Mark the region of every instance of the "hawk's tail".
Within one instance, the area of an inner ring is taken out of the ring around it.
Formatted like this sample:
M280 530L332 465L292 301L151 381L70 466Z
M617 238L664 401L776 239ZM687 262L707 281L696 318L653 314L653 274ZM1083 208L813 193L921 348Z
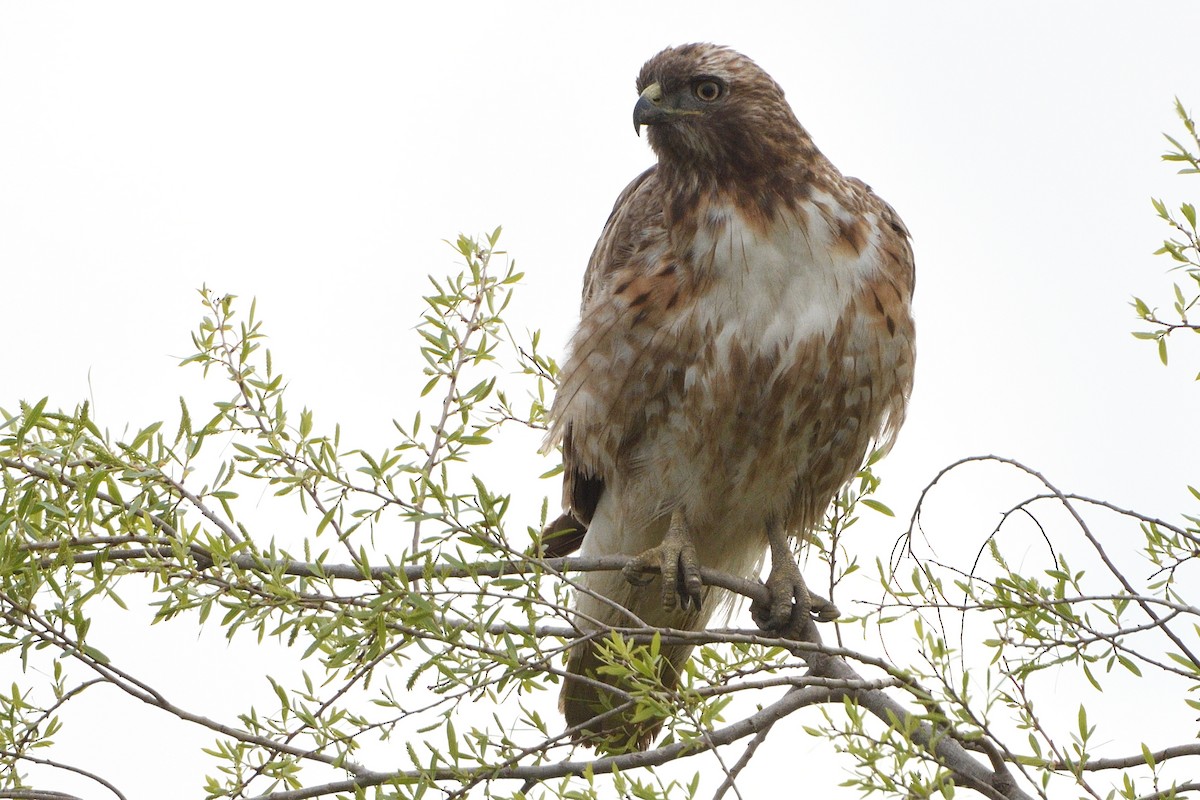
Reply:
M627 679L613 672L630 672L619 657L613 657L620 648L611 648L609 634L597 632L594 639L584 640L572 647L566 662L566 678L557 704L569 727L576 729L571 739L606 752L628 752L632 750L646 750L662 729L663 717L652 714L645 718L634 709L636 688L659 686L661 691L672 692L679 684L679 676L692 651L692 645L662 644L653 659L654 679L633 669ZM702 628L709 614L702 614L703 619L695 617L689 628ZM658 591L648 587L646 593L660 603ZM628 625L628 622L613 622L617 625Z
M574 581L573 621L577 629L588 635L570 647L559 705L576 740L609 752L648 748L663 726L664 716L678 704L673 695L694 645L666 641L653 644L651 636L657 629L702 630L719 607L729 608L730 593L713 585L702 587L700 609L664 606L661 576L656 576L646 585L633 585L619 571L590 571L579 574ZM627 524L617 512L618 504L610 494L604 494L591 521L579 555L640 554L662 543L671 519L667 514L647 524ZM756 575L765 552L763 536L692 536L699 563L742 575ZM631 669L624 655L629 643L658 647L648 671L642 663ZM615 640L613 629L624 630L624 636Z
M658 698L649 705L670 709L674 702L661 703L663 691L673 692L694 646L662 641L653 652L651 669L631 668L624 656L630 645L651 645L650 631L638 636L638 629L672 628L679 630L702 630L727 592L715 587L703 587L701 609L664 608L660 577L643 586L633 586L618 572L587 572L576 578L575 625L589 635L570 648L567 663L567 674L560 696L560 706L575 740L611 753L647 748L662 728L663 716L646 707L645 691L654 692ZM604 527L593 524L585 544L585 551ZM624 629L624 635L614 640L613 628ZM641 689L643 696L641 709L634 697Z

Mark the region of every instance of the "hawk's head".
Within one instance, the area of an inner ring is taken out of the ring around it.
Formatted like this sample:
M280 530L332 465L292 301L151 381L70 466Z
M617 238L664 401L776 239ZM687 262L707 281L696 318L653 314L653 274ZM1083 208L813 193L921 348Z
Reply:
M683 168L732 173L748 179L775 171L811 147L811 143L791 110L779 85L750 59L726 47L709 44L688 44L663 50L644 65L637 80L638 99L633 116L636 131L643 125L649 126L649 142L661 160Z

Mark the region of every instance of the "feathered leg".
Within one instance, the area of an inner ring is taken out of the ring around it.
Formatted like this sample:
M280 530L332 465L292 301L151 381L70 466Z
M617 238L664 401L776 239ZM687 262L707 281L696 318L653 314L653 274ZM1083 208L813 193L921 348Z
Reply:
M781 524L773 520L766 526L771 556L771 568L765 584L771 594L769 605L754 603L751 607L752 617L761 628L768 630L783 630L792 622L813 616L819 621L831 621L839 616L840 612L832 602L809 591L793 555L787 533Z

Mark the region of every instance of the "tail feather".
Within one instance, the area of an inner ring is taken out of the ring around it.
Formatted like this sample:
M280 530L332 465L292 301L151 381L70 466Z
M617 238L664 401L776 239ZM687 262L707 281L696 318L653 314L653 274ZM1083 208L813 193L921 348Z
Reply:
M578 550L582 544L587 532L587 525L581 521L572 513L566 512L543 529L541 537L544 557L551 558L566 556Z

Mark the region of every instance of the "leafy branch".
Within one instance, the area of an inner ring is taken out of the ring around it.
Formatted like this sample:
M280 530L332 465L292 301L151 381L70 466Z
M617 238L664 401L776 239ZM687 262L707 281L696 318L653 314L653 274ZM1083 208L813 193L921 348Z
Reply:
M1179 329L1200 332L1200 326L1190 321L1189 316L1200 300L1200 238L1198 234L1196 209L1192 203L1181 203L1177 214L1171 211L1162 199L1153 199L1152 203L1157 214L1172 230L1175 235L1165 239L1155 255L1168 255L1175 263L1175 269L1183 270L1187 276L1186 290L1178 283L1174 283L1173 317L1168 318L1136 296L1132 302L1137 316L1152 327L1148 330L1134 332L1135 337L1156 342L1160 360L1167 365L1167 338ZM1200 174L1200 141L1194 119L1177 98L1174 107L1187 134L1187 139L1183 141L1169 135L1164 134L1172 149L1161 156L1164 161L1183 164L1178 174Z
M224 798L411 797L435 790L449 797L693 797L702 783L661 778L656 767L701 755L722 772L714 797L735 793L765 739L786 726L828 739L854 772L849 785L898 797L925 797L969 789L986 798L1046 797L1064 781L1097 798L1110 790L1131 798L1162 793L1175 764L1192 764L1198 754L1190 747L1134 747L1121 756L1093 757L1098 723L1083 715L1070 730L1047 718L1031 678L1049 666L1076 665L1098 686L1112 668L1196 684L1195 609L1186 601L1200 537L1194 517L1179 525L1060 491L1035 472L1009 460L987 458L1039 480L1039 489L1006 512L969 570L955 569L922 552L920 508L894 560L877 568L883 599L837 627L833 645L810 622L779 635L735 627L693 632L652 628L631 616L619 626L583 633L569 610L577 573L624 568L628 557L543 558L536 525L509 521L513 487L490 485L469 470L477 453L501 440L508 426L540 428L558 367L540 351L537 332L519 342L501 318L521 275L499 259L498 230L480 242L463 237L454 244L464 269L434 283L418 331L426 378L410 425L396 424L397 442L369 449L344 445L340 428L323 429L309 408L293 409L252 304L244 321L236 298L202 289L203 317L185 362L216 378L217 394L205 419L181 398L179 420L112 436L93 420L89 405L57 411L44 399L0 416L0 656L21 678L0 700L0 796L52 796L45 775L87 776L119 798L118 780L92 765L49 758L83 698L107 689L213 735L205 795ZM148 600L156 625L185 621L276 644L305 670L289 682L265 673L260 700L231 720L204 713L202 697L171 697L125 653L101 651L95 631L128 604L119 592L132 583ZM549 704L566 650L586 635L599 643L613 673L628 678L616 712L664 720L665 736L653 750L595 755L576 746ZM813 552L828 570L830 593L861 592L867 543L848 535L866 509L892 516L874 496L879 484L874 458L831 507ZM1006 532L1053 502L1067 509L1106 577L1098 586L1054 547L1041 573L1012 568L1005 553ZM1138 525L1153 578L1135 583L1078 507L1097 508ZM873 655L871 643L846 644L854 628L891 633L902 618L913 621L915 658ZM674 692L658 681L657 648L679 640L699 648ZM704 569L703 580L751 600L766 599L760 582ZM991 663L972 666L964 653L966 641L983 641ZM270 489L268 526L242 496L259 496ZM930 485L931 490L974 459L955 464ZM1122 775L1101 785L1096 777L1114 769ZM510 476L526 492L526 476Z

